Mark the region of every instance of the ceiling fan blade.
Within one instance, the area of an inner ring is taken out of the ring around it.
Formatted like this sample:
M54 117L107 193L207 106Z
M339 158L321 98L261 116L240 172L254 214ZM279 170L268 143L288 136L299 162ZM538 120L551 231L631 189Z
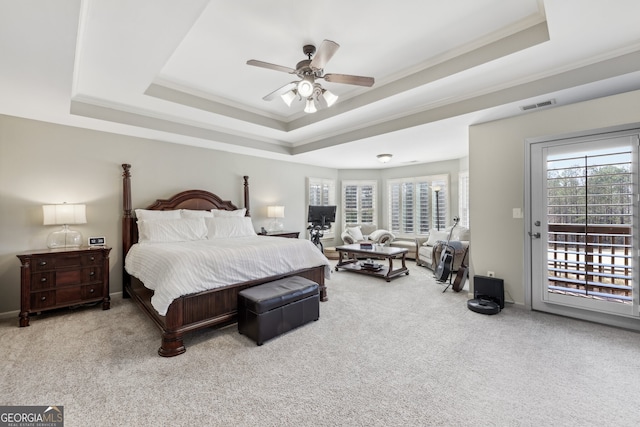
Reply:
M289 67L282 66L265 62L256 60L248 60L246 65L250 65L265 68L288 73L294 74L295 70Z
M322 43L317 51L313 57L313 58L309 66L313 69L324 69L326 64L332 57L338 49L340 45L330 40L325 39Z
M263 100L270 101L274 99L278 96L283 94L290 90L294 89L297 85L297 82L290 82L276 90L263 97Z
M327 82L339 83L371 87L375 82L374 78L370 77L356 76L352 75L336 74L327 74L323 77Z

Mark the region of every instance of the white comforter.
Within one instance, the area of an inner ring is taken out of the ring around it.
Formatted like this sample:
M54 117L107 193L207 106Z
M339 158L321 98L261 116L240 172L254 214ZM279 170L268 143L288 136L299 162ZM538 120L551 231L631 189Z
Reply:
M155 290L151 302L160 315L166 315L166 311L173 300L181 296L228 285L281 274L296 270L325 265L325 279L330 277L330 265L327 259L309 240L264 236L252 236L170 243L139 243L132 246L125 259L125 269L131 275L141 280L147 288Z

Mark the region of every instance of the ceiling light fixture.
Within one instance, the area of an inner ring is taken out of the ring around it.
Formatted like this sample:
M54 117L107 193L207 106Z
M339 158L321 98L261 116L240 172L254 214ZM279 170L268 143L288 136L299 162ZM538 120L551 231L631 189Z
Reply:
M378 160L383 163L386 163L390 161L392 157L392 154L381 154L377 155Z
M318 110L317 109L314 102L312 97L308 97L306 101L306 105L304 111L306 113L314 113Z
M281 95L282 100L290 107L292 103L292 101L296 98L297 94L297 93L296 89L293 89Z
M299 81L297 85L297 91L302 98L307 98L313 94L314 88L314 82L312 76L306 76L303 80Z

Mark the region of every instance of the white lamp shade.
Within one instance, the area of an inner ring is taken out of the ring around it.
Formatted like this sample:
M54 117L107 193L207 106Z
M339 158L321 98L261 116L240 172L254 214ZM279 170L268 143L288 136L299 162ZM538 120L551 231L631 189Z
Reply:
M338 98L339 97L328 90L325 90L322 95L324 98L326 102L328 107L332 106L337 100Z
M291 90L281 95L282 100L288 105L286 106L291 106L292 102L296 97L295 91Z
M306 113L315 113L317 110L315 106L314 102L312 98L308 98L306 101L306 105L304 111Z
M267 209L267 217L272 218L284 218L284 206L268 206Z
M86 223L86 205L82 204L61 204L57 205L43 205L44 225L57 225L82 224Z

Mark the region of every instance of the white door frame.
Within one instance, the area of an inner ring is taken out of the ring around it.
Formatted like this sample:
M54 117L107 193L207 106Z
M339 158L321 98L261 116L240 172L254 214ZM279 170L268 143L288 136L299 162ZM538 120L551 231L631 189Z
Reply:
M524 169L525 173L524 182L525 186L524 191L524 221L523 236L524 246L523 250L524 256L523 282L525 286L525 306L533 310L533 280L543 280L543 278L534 278L535 272L533 271L532 258L533 254L531 233L541 232L533 224L532 209L536 202L544 196L540 194L532 194L532 152L535 144L548 143L555 141L593 137L600 135L617 133L621 136L625 134L640 134L640 123L636 123L617 127L552 136L526 139L525 144ZM640 317L626 317L597 312L587 311L577 308L562 306L556 306L552 304L546 304L544 311L565 316L632 329L640 331ZM638 304L638 292L634 292L635 304ZM636 237L634 248L639 248ZM634 217L634 223L637 223L638 218ZM636 261L638 258L638 253L636 253Z

